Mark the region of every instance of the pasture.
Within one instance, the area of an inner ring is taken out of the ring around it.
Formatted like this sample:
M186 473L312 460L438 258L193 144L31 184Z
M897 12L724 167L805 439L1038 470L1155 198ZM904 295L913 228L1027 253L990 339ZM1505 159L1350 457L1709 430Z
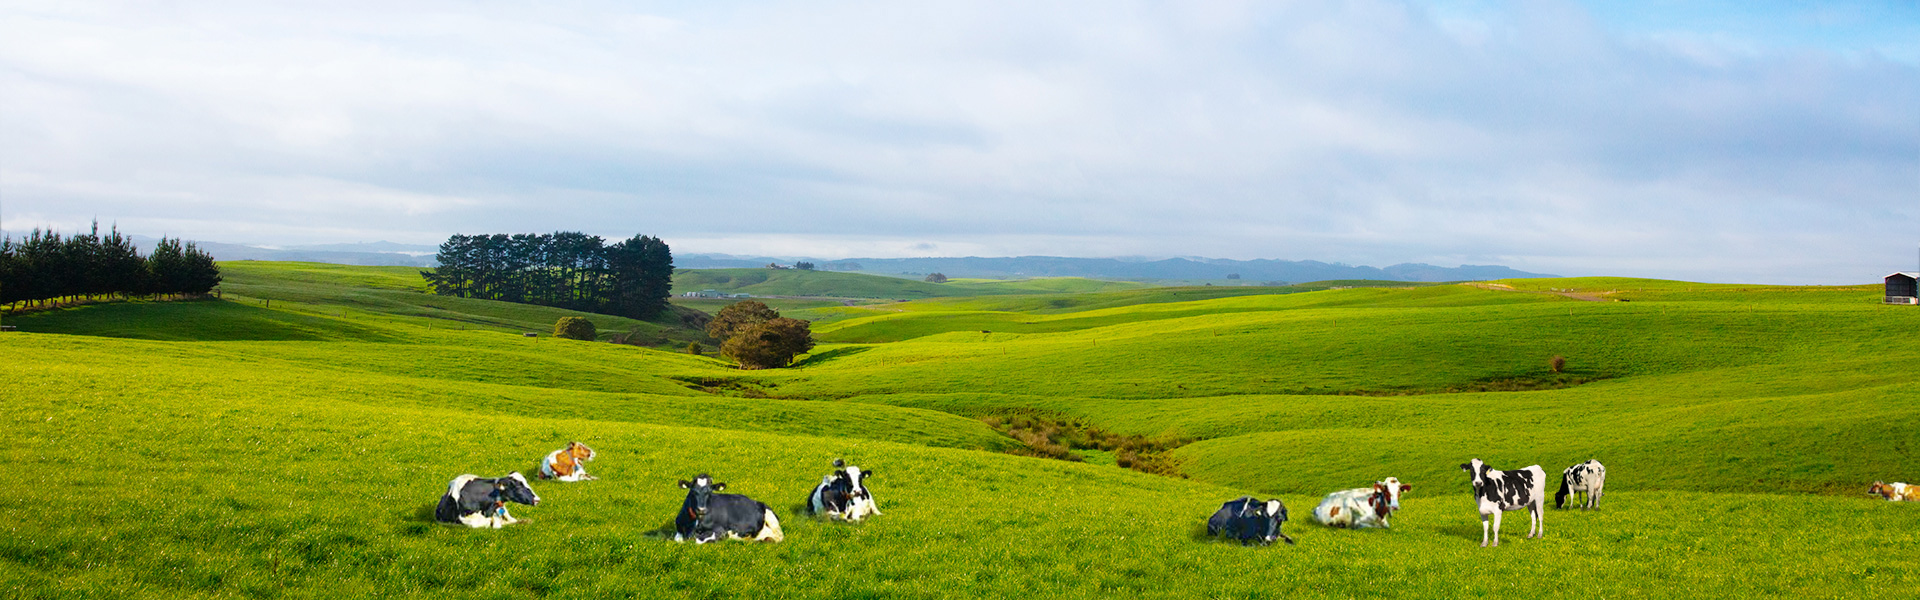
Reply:
M717 359L622 345L521 337L569 311L425 296L405 273L377 267L229 263L225 301L99 305L6 318L22 332L0 334L3 455L14 476L1 500L0 585L17 597L335 597L348 596L800 598L1091 597L1849 597L1920 588L1920 506L1869 499L1870 481L1919 480L1920 407L1911 388L1920 310L1879 305L1874 288L1784 288L1605 279L1244 293L1188 288L1010 294L856 306L793 306L835 315L815 328L824 343L792 369L742 372ZM1597 511L1548 510L1545 540L1524 540L1525 513L1508 513L1500 548L1483 549L1462 463L1476 457L1502 469L1540 463L1556 486L1560 468L1593 457L1609 466L1608 490ZM434 524L431 508L454 475L524 472L572 439L595 447L594 482L533 482L543 504L513 511L528 522L491 532ZM1051 415L1101 430L1167 441L1182 478L1009 454L1022 446L977 417L1026 413ZM702 472L774 507L787 529L783 544L675 545L661 535L685 494L674 482ZM1320 495L1392 475L1413 485L1391 530L1335 531L1309 522ZM1284 499L1298 546L1246 547L1203 539L1203 522L1221 502L1246 494ZM798 509L835 457L878 471L869 483L886 514L858 524L815 522ZM675 326L591 316L603 331ZM1548 370L1551 355L1567 357L1565 373Z

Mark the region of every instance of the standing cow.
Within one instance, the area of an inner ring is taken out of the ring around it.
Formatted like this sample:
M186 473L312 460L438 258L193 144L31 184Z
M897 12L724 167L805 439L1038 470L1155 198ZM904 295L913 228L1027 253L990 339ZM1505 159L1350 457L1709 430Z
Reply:
M822 481L809 495L808 506L812 515L857 522L868 516L881 515L876 502L865 482L874 475L873 471L854 466L847 466L843 460L835 459L832 464L838 470L824 477Z
M1555 495L1556 508L1566 508L1566 498L1572 494L1583 494L1584 498L1575 497L1583 510L1597 508L1597 501L1602 496L1606 470L1604 466L1596 460L1590 459L1586 462L1570 466L1563 471L1562 483Z
M1400 508L1400 495L1411 490L1411 485L1400 482L1397 478L1389 477L1373 484L1372 488L1357 488L1330 493L1315 509L1313 515L1318 522L1331 527L1360 528L1375 527L1390 528L1389 516Z
M1243 546L1255 542L1268 546L1276 539L1283 539L1288 545L1296 544L1293 539L1281 532L1281 525L1288 520L1288 511L1280 499L1272 499L1262 502L1248 496L1226 502L1208 519L1207 534L1240 540Z
M1529 510L1530 526L1527 538L1544 537L1544 472L1537 464L1520 470L1504 471L1491 469L1478 458L1459 466L1471 475L1471 484L1483 525L1483 547L1488 546L1488 518L1492 518L1492 544L1498 547L1498 533L1503 512L1524 509Z
M785 538L778 518L767 505L743 495L715 493L726 489L726 483L714 483L708 474L702 473L690 481L680 481L679 486L689 491L676 518L674 541L679 542L691 539L699 544L725 539L752 539L758 541L780 542Z
M439 522L464 524L474 528L500 528L519 521L510 515L505 504L511 502L532 506L538 506L539 498L532 490L523 476L517 472L501 478L484 479L470 473L454 478L436 508L436 518Z

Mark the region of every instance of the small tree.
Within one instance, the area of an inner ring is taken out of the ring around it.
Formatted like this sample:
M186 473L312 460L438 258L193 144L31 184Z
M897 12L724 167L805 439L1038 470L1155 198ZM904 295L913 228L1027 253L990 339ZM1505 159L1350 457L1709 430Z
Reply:
M947 282L950 279L942 273L936 272L926 276L924 281L938 284Z
M568 316L560 318L556 323L553 334L555 337L586 341L593 341L597 336L597 330L593 323L584 318Z
M742 368L749 369L777 368L787 366L794 356L809 351L814 345L808 321L786 318L775 318L740 330L722 344L721 352L739 363Z
M699 342L690 342L686 348L686 353L696 356L703 356L704 348Z
M739 331L749 326L765 322L780 317L779 313L761 302L748 300L732 304L720 310L706 326L706 333L712 338L724 341L730 339Z
M1554 355L1549 362L1551 368L1554 373L1560 373L1564 370L1566 359L1558 355Z
M816 269L816 264L809 262L797 262L794 266L795 269L801 270L812 271Z

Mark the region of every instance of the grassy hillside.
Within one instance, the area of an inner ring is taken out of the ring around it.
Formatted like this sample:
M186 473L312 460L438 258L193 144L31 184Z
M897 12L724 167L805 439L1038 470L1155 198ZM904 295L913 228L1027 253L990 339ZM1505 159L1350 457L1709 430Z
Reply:
M793 311L867 311L818 327L830 342L792 369L742 372L714 359L619 345L517 336L564 311L424 296L399 269L249 264L230 269L225 301L98 305L8 319L24 332L0 334L2 456L20 484L1 499L0 584L16 597L330 597L375 595L509 597L1289 597L1416 596L1851 597L1920 585L1920 512L1862 495L1871 479L1914 481L1920 417L1910 389L1920 309L1881 306L1873 289L1735 287L1604 279L1236 295L1201 289L939 299L864 307L790 306ZM1508 513L1503 548L1483 550L1460 462L1477 456L1504 468L1539 463L1550 471L1592 457L1609 464L1608 493L1597 512L1551 511L1545 540L1523 540L1525 514ZM598 482L534 484L544 503L514 510L528 523L493 532L432 524L430 508L453 475L524 471L571 439L596 447ZM1107 431L1189 442L1167 453L1186 478L1005 454L1020 445L971 417L1015 411L1060 415ZM674 545L659 536L683 496L673 481L706 471L779 511L789 538L783 544ZM1390 475L1415 484L1392 531L1334 531L1305 523L1320 494ZM1201 524L1220 502L1245 494L1278 495L1293 509L1295 547L1247 548L1203 540ZM795 511L835 456L873 468L884 515L859 525L816 523ZM1549 372L1546 357L1567 356L1568 373Z
M710 289L731 293L746 293L758 296L805 296L842 298L909 299L954 296L1097 292L1151 287L1140 283L1103 281L1080 278L1048 278L1017 280L956 279L942 285L918 280L862 274L818 271L762 269L684 269L675 272L674 291L676 295Z

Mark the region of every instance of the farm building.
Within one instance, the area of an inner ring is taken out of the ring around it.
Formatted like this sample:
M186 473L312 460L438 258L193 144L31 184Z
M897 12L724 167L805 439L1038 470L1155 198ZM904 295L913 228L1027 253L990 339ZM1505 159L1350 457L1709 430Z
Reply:
M697 292L687 292L683 294L685 297L694 298L720 298L726 296L719 291L712 289L705 289Z
M1916 284L1920 277L1920 272L1897 272L1885 277L1885 302L1889 304L1920 304L1920 288Z

